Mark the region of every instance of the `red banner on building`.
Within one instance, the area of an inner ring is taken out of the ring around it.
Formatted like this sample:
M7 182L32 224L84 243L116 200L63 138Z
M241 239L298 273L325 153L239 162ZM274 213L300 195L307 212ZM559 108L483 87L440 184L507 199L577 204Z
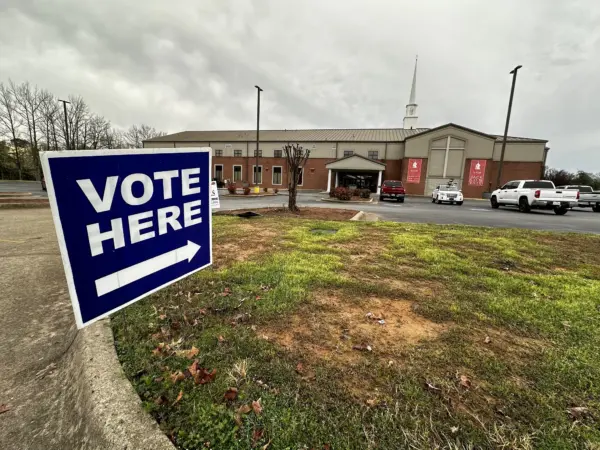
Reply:
M409 159L408 162L407 183L412 183L416 184L420 183L422 162L422 159Z
M468 184L472 186L484 186L485 172L487 160L471 160Z

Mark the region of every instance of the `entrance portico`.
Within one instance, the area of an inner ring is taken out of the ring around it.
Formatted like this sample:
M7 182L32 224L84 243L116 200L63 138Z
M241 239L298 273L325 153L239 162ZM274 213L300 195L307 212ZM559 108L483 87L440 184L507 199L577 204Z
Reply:
M353 155L339 159L327 164L328 174L327 192L331 191L332 179L334 177L334 187L343 187L363 189L369 189L378 195L383 178L383 171L385 170L386 164L376 160L366 158L359 155Z

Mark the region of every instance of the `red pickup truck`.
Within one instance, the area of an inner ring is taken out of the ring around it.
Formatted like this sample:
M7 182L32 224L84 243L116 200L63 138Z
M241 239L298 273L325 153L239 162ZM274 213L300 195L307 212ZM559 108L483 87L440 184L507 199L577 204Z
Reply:
M380 193L379 200L382 201L386 198L394 199L399 202L403 204L405 197L405 189L401 181L393 180L385 180L380 189Z

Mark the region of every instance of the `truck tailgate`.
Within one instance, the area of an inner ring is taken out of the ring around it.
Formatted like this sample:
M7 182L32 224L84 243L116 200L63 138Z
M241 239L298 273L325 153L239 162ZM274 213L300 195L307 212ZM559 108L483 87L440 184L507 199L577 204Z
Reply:
M540 192L539 200L544 201L576 201L577 197L578 191L574 190L559 190L545 189L541 189Z

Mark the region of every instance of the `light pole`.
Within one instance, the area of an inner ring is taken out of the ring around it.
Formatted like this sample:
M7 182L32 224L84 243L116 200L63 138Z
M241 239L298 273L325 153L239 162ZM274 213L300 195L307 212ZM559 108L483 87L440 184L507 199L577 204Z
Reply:
M523 67L522 65L518 65L510 72L513 76L511 89L508 108L505 127L501 152L496 183L496 187L499 188L500 187L503 165L506 145L511 113L514 93L517 75L518 70Z
M260 94L263 90L258 85L254 85L257 90L257 115L256 138L256 164L254 172L254 182L255 186L258 186L258 182L259 160L259 142L260 120ZM261 175L262 177L262 172Z
M63 103L64 114L65 126L65 133L66 149L69 150L69 138L68 121L66 104L71 104L68 101L59 99L58 101Z

